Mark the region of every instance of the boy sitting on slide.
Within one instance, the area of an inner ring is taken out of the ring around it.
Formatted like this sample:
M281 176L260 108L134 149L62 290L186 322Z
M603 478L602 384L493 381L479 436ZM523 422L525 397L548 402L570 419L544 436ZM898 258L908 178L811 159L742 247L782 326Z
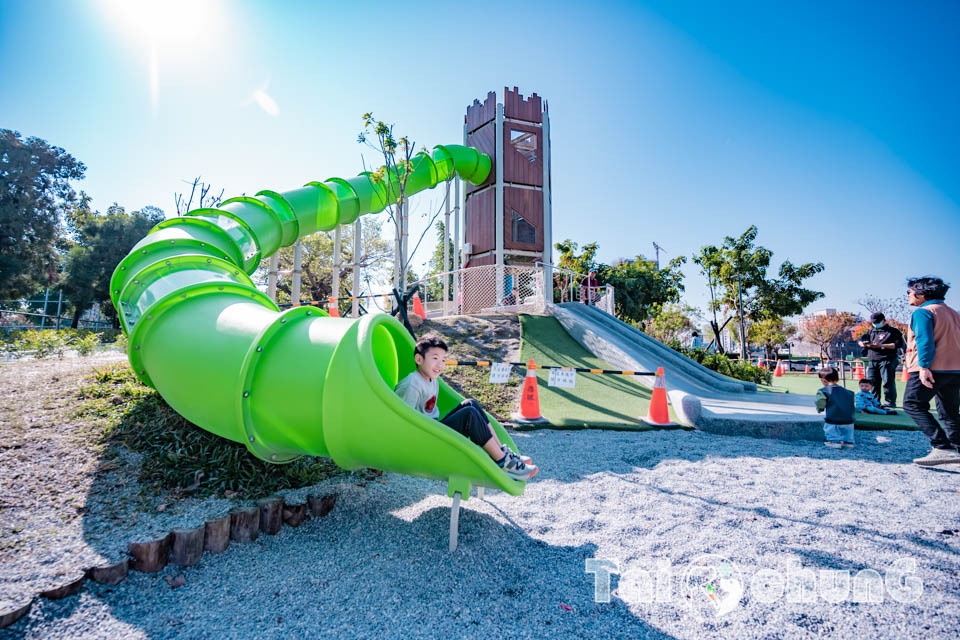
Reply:
M441 338L434 336L424 336L417 342L414 353L417 369L400 381L395 391L409 406L431 418L437 420L468 438L483 449L510 477L519 480L527 480L538 472L538 467L532 464L529 457L518 455L500 443L482 407L473 399L466 399L441 419L436 405L439 391L439 377L445 367L448 348Z

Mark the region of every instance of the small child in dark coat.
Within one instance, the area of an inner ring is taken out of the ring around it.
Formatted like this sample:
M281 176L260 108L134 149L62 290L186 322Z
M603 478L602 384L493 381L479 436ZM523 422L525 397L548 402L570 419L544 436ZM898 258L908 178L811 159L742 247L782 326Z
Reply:
M854 420L855 400L854 393L838 385L839 379L838 372L832 367L826 367L819 372L819 376L824 386L817 391L815 403L818 412L825 412L824 432L825 436L825 445L832 448L854 447Z

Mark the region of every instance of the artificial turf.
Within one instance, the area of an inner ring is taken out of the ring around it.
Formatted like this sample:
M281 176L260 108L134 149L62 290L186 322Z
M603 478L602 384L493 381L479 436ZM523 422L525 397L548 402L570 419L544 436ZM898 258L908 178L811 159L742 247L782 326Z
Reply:
M548 385L549 371L537 369L537 375L541 413L549 422L548 428L573 429L595 428L625 430L651 430L661 428L646 424L639 417L647 415L652 392L635 378L630 376L577 373L575 389L552 387ZM610 369L616 368L596 357L573 339L554 317L521 315L522 341L521 355L524 362L532 360L541 365ZM670 408L671 421L677 419Z
M902 408L897 408L898 414L894 416L879 415L859 413L855 414L855 428L861 430L918 430L912 419L903 412ZM823 386L816 374L788 373L778 378L773 378L773 387L761 387L761 389L774 392L808 394L812 395ZM898 403L902 401L906 384L898 379L896 383ZM844 386L855 392L859 390L857 381L847 379Z

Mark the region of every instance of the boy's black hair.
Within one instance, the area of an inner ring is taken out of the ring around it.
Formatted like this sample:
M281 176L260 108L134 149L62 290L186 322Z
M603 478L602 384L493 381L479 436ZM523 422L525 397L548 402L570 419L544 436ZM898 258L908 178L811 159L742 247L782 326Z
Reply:
M445 351L449 351L447 344L438 335L429 335L421 337L417 342L414 353L424 356L430 348L440 348Z
M943 299L951 286L944 282L941 278L930 276L921 277L908 279L907 285L916 295L923 296L926 300Z
M819 371L818 375L822 382L839 382L839 377L838 373L836 369L832 367L826 367Z
M860 380L859 379L858 384L865 384L863 383L869 384L872 388L873 386L873 381L869 379L865 378L864 378Z

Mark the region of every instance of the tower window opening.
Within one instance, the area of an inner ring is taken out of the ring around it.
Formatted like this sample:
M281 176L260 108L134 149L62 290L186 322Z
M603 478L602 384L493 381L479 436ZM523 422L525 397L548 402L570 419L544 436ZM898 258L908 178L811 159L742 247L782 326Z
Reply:
M532 163L536 162L537 158L537 134L515 129L510 129L510 141L513 147L525 158Z
M511 231L512 241L517 243L534 244L537 242L537 230L535 226L530 223L515 211L511 209Z

